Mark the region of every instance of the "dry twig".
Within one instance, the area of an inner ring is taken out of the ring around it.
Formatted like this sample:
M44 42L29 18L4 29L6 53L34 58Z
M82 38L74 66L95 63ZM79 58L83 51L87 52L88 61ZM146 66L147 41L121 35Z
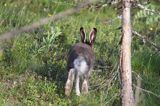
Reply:
M158 14L160 15L160 13L152 9L150 9L146 7L141 4L137 4L137 6L145 11L147 11Z
M149 40L144 36L133 30L132 29L132 33L137 36L138 36L138 38L144 41L153 46L156 50L160 51L160 46L158 46L153 42L152 42Z
M132 85L138 89L140 89L140 90L153 95L157 97L158 98L160 98L160 95L157 94L153 92L139 87L134 84Z

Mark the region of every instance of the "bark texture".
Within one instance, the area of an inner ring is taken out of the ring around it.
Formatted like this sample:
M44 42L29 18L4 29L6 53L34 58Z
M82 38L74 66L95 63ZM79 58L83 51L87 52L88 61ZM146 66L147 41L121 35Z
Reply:
M129 0L122 0L123 11L122 16L122 43L121 48L120 61L120 65L121 81L122 86L121 94L122 106L135 106L134 98L133 96L132 83L132 79L131 62L131 38L132 34L131 29L131 24L130 13L131 1Z

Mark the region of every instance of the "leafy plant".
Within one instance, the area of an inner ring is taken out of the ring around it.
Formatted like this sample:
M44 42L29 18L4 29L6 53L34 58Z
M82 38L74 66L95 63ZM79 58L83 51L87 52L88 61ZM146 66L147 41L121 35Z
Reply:
M51 27L51 30L47 32L46 36L43 36L42 41L40 45L40 47L37 43L36 41L35 48L36 48L34 52L37 53L45 53L49 52L52 47L54 47L55 41L57 37L61 34L60 28L58 27L53 28L55 27Z
M159 22L160 18L160 13L156 10L157 8L155 5L150 3L151 4L144 5L144 7L136 13L134 17L135 17L135 21L137 19L144 19L144 22L149 25L149 24L153 24L154 23Z

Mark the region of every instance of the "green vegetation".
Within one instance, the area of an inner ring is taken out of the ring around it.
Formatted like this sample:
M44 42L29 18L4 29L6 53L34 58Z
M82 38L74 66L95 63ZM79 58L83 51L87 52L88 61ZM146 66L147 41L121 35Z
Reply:
M121 30L117 29L121 26L121 20L117 17L120 11L117 5L112 6L108 4L98 7L94 4L86 9L82 9L79 13L69 16L55 22L51 22L29 33L23 33L13 39L6 42L0 42L0 47L4 49L0 51L0 104L3 106L12 106L27 105L32 106L36 105L45 106L66 106L71 105L75 106L79 105L86 106L116 106L120 105L120 85L118 69L119 55L119 45ZM96 27L98 31L94 48L96 59L95 70L92 74L90 81L90 93L86 96L76 97L73 90L72 96L68 98L64 96L64 85L67 77L66 62L66 55L70 47L75 43L80 41L79 29L82 26L89 32L92 27ZM67 2L64 0L1 0L0 5L0 35L7 31L24 26L37 21L42 18L50 16L74 6L78 4L77 0L68 0ZM159 66L160 62L160 54L153 46L146 43L134 36L133 35L132 51L133 84L137 86L136 79L138 74L142 78L142 82L141 88L146 89L141 91L140 97L141 99L139 106L160 106L160 70ZM134 8L132 13L133 29L143 34L151 41L160 46L160 17L155 13L146 13L138 8ZM159 4L156 0L145 6L152 9L160 10ZM148 93L151 92L155 94Z

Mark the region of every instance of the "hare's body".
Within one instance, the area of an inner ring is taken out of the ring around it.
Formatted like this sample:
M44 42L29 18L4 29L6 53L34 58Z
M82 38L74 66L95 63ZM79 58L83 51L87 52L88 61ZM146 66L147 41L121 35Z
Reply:
M72 68L76 69L77 70L82 74L84 74L88 72L92 67L93 69L94 61L94 54L92 49L89 45L81 43L77 43L79 44L74 45L71 49L68 56L68 60L67 64L68 70Z
M94 41L93 40L95 39L95 35L97 30L95 29L91 32L90 37L90 42L87 43L85 39L85 34L82 28L80 29L81 33L81 37L82 43L78 43L74 45L71 49L68 54L67 69L69 70L68 77L65 88L65 93L68 97L69 96L72 89L73 83L76 75L76 86L75 84L76 90L76 94L79 95L80 95L79 82L81 77L82 78L84 79L82 85L82 91L84 94L88 92L88 81L90 72L92 69L94 65L94 60L95 58L94 53L92 49L92 45Z

